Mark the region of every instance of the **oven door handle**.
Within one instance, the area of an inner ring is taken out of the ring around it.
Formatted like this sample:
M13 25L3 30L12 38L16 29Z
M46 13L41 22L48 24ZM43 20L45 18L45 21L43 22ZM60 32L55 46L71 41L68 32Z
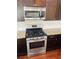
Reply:
M47 39L42 39L40 40L30 40L27 42L36 42L41 41L45 41Z

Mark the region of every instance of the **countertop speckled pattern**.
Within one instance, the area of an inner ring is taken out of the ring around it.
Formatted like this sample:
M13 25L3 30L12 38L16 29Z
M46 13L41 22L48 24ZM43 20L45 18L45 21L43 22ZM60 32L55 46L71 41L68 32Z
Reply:
M45 29L44 32L48 35L52 35L61 34L61 29L59 28L56 28L52 29Z
M53 28L51 29L44 29L44 32L48 35L52 35L61 34L61 28ZM25 31L17 31L17 39L24 38L25 36Z

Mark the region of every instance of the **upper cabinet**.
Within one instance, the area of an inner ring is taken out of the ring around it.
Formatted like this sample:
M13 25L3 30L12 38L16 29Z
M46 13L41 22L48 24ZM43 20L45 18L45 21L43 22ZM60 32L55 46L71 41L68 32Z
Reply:
M61 18L61 0L17 0L17 20L20 21L24 21L24 6L33 7L46 7L46 19L44 20L60 20Z
M60 9L61 5L60 2L62 1L58 0L46 0L46 20L60 20L61 15L60 17L61 13L60 15L61 11L60 13L61 9L60 11L61 7Z
M35 7L45 7L46 5L46 0L23 0L23 2L24 6Z
M46 7L46 0L36 0L36 5L40 7Z
M24 13L22 0L17 0L17 21L24 21Z

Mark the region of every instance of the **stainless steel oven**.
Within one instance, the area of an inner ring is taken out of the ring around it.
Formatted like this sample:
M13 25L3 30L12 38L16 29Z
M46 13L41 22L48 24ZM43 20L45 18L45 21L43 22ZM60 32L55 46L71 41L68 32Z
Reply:
M46 15L46 8L42 7L24 7L24 16L25 20L36 20L41 19L45 19Z
M40 29L37 25L37 28L30 28L26 29L26 39L27 45L26 43L27 47L27 53L28 57L40 54L42 54L46 53L46 49L47 39L47 35L43 30L41 27ZM36 27L34 24L33 27Z
M44 37L34 38L27 38L27 51L28 55L27 53L28 57L40 54L42 54L46 53L46 46L47 40L47 36L42 36Z

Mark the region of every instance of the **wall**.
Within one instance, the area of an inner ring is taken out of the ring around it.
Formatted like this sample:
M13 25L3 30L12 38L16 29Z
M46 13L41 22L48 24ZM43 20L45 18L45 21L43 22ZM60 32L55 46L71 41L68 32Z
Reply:
M17 30L21 30L22 31L27 30L25 29L29 27L33 24L38 24L44 29L46 29L57 28L61 28L61 21L60 20L58 21L36 21L32 22L34 21L21 22L17 22Z
M43 28L45 29L56 28L61 28L61 21L43 21Z

